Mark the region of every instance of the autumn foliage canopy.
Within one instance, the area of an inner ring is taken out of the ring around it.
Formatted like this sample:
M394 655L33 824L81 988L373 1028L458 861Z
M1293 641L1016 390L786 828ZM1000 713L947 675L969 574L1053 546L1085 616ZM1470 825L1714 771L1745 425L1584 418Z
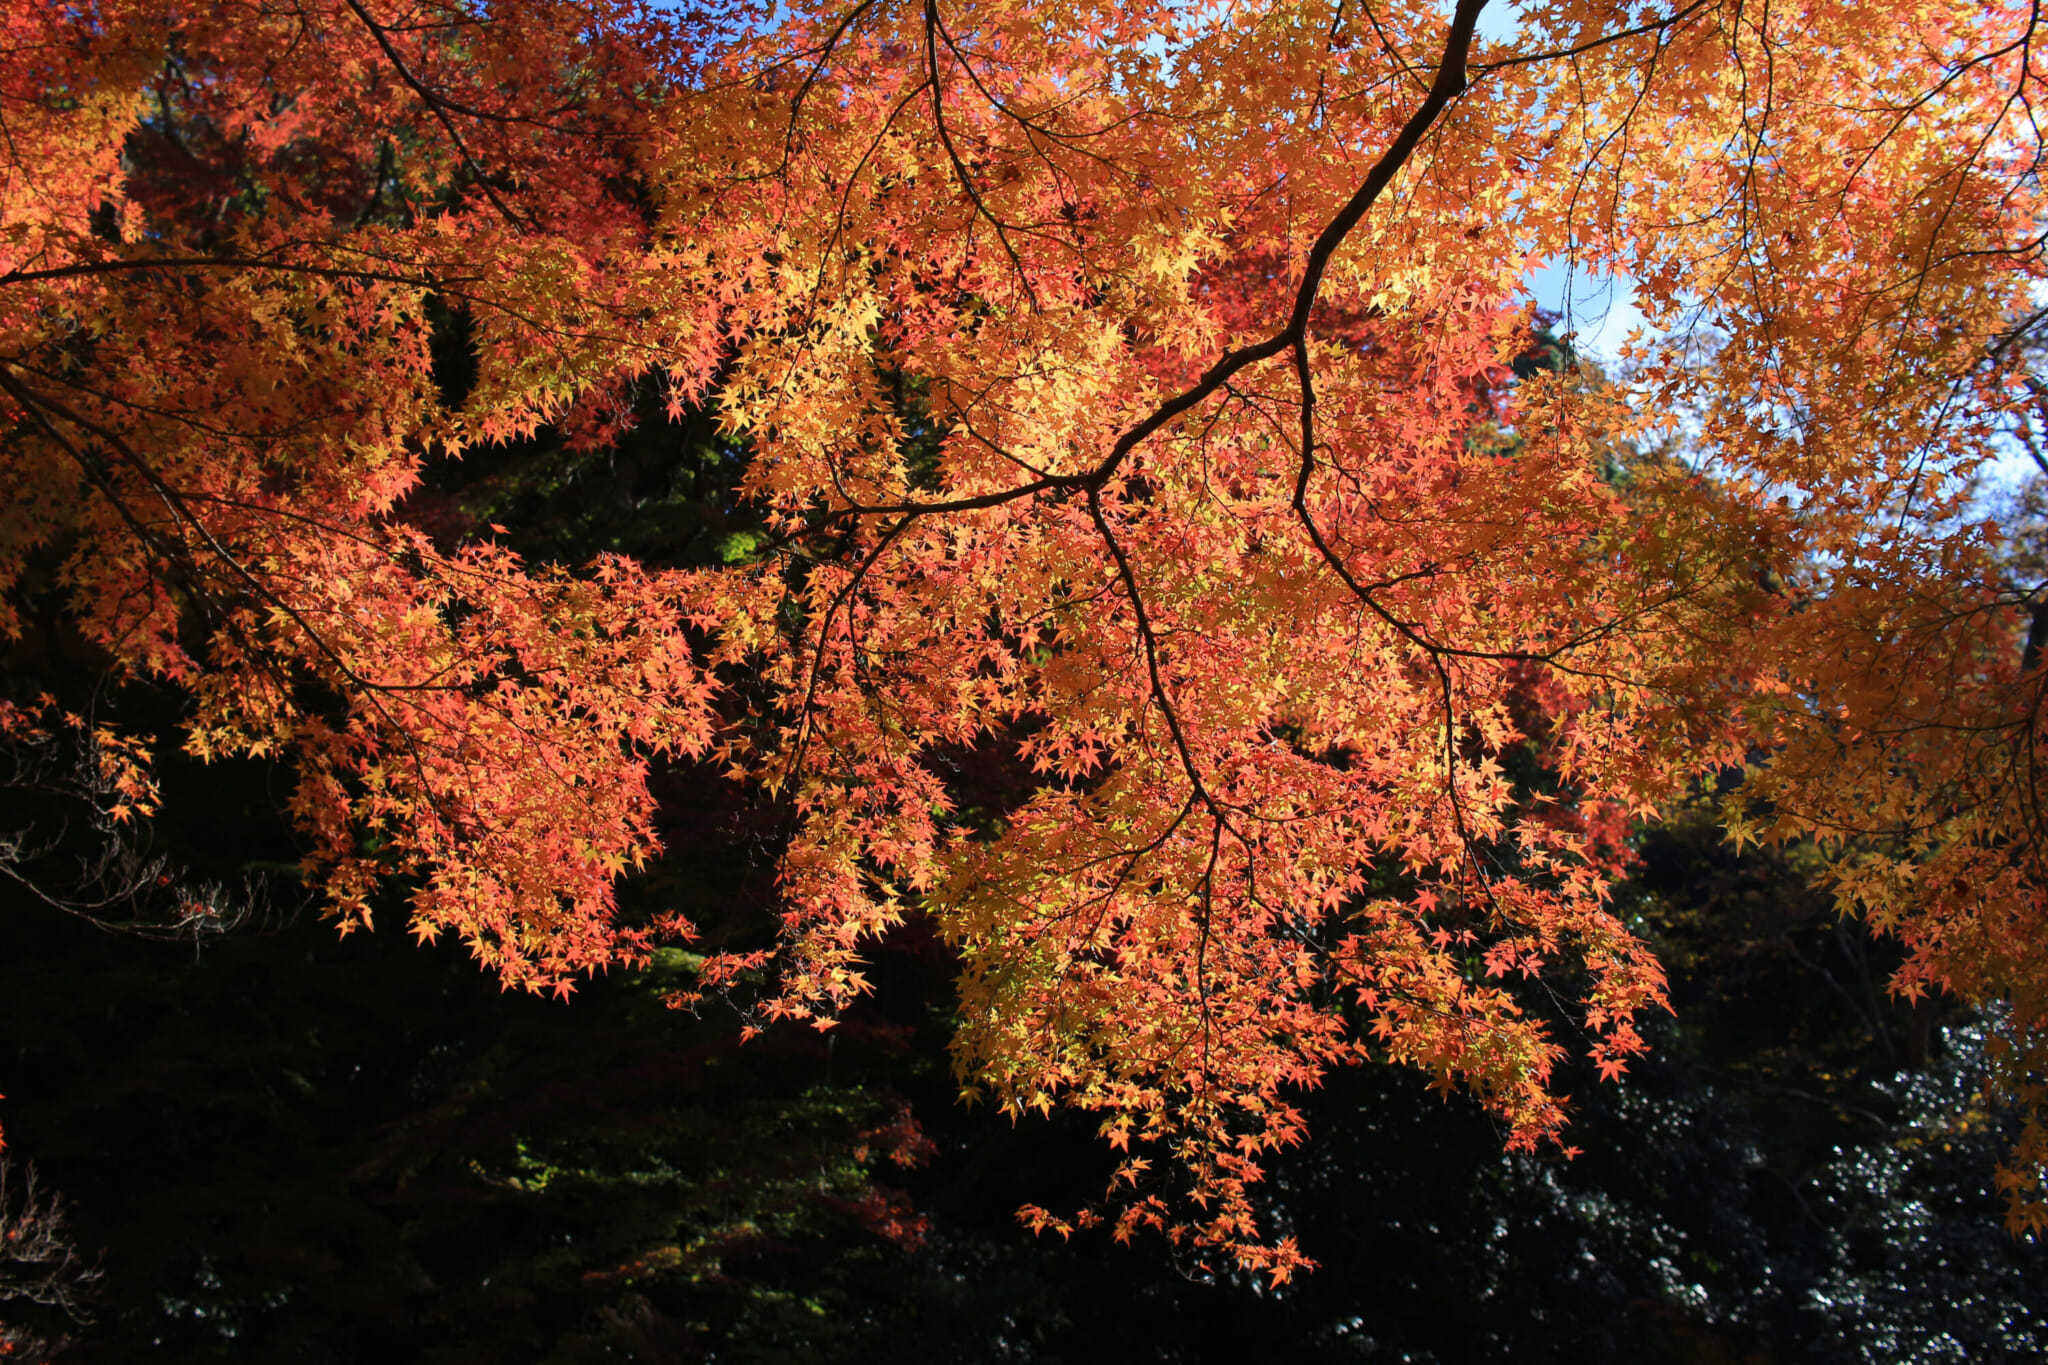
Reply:
M2034 1120L2004 1174L2018 1223L2040 1226L2048 998L2040 584L2014 580L1971 479L2027 423L2043 227L2038 99L2048 33L2020 3L1545 3L1480 20L1484 1L804 0L772 6L537 0L7 0L0 52L0 631L19 643L54 608L115 678L154 679L189 698L180 733L116 735L19 694L0 717L12 745L87 734L120 821L150 811L149 745L285 763L309 876L344 927L403 897L419 935L457 935L509 985L546 990L694 933L679 916L627 922L614 889L656 851L650 767L683 764L786 813L773 943L709 948L699 993L745 990L760 1018L827 1022L863 991L863 948L908 915L927 916L962 961L956 1057L963 1083L1009 1110L1085 1109L1125 1160L1102 1210L1026 1212L1043 1228L1106 1219L1285 1277L1302 1253L1259 1228L1251 1192L1268 1152L1304 1138L1297 1094L1335 1065L1391 1061L1476 1095L1518 1148L1564 1140L1563 1049L1621 1073L1665 987L1657 962L1610 904L1631 822L1705 788L1738 840L1817 839L1842 907L1905 946L1894 989L2004 1003L2003 1083ZM711 414L752 536L721 565L530 562L493 526L433 523L412 498L436 464L548 430L585 451L662 412ZM1607 378L1514 363L1532 344L1525 276L1544 261L1628 276L1652 325ZM970 810L956 773L971 752L1028 775L1018 801ZM453 319L474 375L446 382Z

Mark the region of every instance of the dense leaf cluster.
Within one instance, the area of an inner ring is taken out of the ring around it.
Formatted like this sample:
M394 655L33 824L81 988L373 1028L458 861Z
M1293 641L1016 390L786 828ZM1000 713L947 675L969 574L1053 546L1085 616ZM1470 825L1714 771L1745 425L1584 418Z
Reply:
M1882 1070L1937 1065L1944 1009L1972 1009L1993 1088L2023 1115L1998 1178L2015 1230L2048 1231L2048 820L2045 590L1972 498L1992 453L2039 437L2043 144L2030 112L2047 50L2033 5L1530 4L1488 38L1484 0L1227 4L867 0L665 5L629 0L303 0L290 6L16 0L0 8L0 804L8 885L83 924L263 953L261 885L309 895L342 933L458 942L503 985L616 1009L617 1044L720 1058L727 1034L641 1021L654 981L677 1010L736 1008L736 1038L810 1026L831 1066L910 935L953 984L911 992L906 1057L948 1048L950 1072L903 1078L1026 1122L1080 1114L1112 1164L1017 1201L1047 1237L1154 1238L1193 1277L1262 1276L1274 1312L1297 1313L1319 1216L1312 1120L1356 1066L1392 1067L1497 1123L1496 1202L1628 1274L1575 1280L1565 1298L1627 1291L1721 1330L1775 1332L1789 1298L1745 1299L1681 1259L1599 1249L1660 1240L1783 1284L1773 1220L1737 1237L1660 1187L1562 1176L1667 1005L1794 977L1767 1042L1716 1043L1665 1104L1611 1116L1617 1151L1782 1098L1895 1129L1921 1100ZM496 1211L449 1242L499 1247L490 1217L553 1219L550 1190L644 1188L669 1237L637 1252L565 1224L583 1298L542 1318L743 1343L751 1291L699 1311L731 1239L789 1237L832 1274L848 1226L908 1245L921 1225L874 1168L923 1149L881 1091L791 1078L646 1124L640 1150L581 1113L640 1110L639 1061L607 1054L542 1123L497 1088L547 1074L551 1033L504 1054L402 1010L417 1056L343 1108L385 1123L349 1168L426 1285L484 1274L440 1259L434 1170ZM1713 790L1713 821L1806 887L1746 925L1688 920L1640 829ZM1532 330L1523 277L1551 255L1630 275L1657 328L1602 385ZM264 851L205 852L173 806L247 779L234 810L288 821ZM193 1322L240 1321L287 1302L209 1252L173 1299ZM1808 1295L1846 1331L1889 1293L1846 1270ZM96 1058L177 1038L169 1006L71 1053ZM742 1148L761 1159L736 1203L701 1202ZM348 1086L286 1065L310 1105ZM1913 1202L1911 1162L1863 1181ZM1759 1150L1796 1186L1818 1159ZM1699 1179L1738 1182L1734 1138Z

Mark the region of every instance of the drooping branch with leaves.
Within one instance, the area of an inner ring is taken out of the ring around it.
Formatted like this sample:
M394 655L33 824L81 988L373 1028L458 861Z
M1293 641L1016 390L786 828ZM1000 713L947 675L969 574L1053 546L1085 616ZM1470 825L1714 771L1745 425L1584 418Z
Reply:
M1036 5L896 0L752 7L362 0L277 6L11 3L0 70L0 401L6 425L0 628L21 641L49 601L115 677L154 678L189 695L185 750L289 761L308 871L345 927L398 890L420 935L459 934L509 985L552 990L693 927L621 918L614 885L657 848L649 764L689 760L778 804L789 818L774 942L707 958L698 995L763 979L759 1017L827 1024L863 990L862 946L910 913L929 916L961 956L960 1078L1013 1112L1081 1107L1125 1154L1110 1217L1284 1278L1303 1256L1260 1232L1252 1196L1264 1155L1305 1136L1292 1096L1337 1064L1395 1061L1478 1095L1518 1147L1561 1140L1567 1112L1548 1079L1568 1045L1618 1075L1664 979L1608 896L1629 855L1615 829L1736 768L1750 776L1727 810L1736 838L1818 838L1837 860L1842 902L1912 950L1898 985L2010 1002L2012 1082L2033 1113L2047 1000L2036 791L2042 681L1996 525L1971 513L1971 481L2031 398L2014 330L2042 268L2035 14L2000 3L1880 13L1843 4L1529 5L1482 38L1483 4ZM722 564L530 563L496 526L435 524L415 495L435 467L550 428L601 449L649 392L671 417L708 412L733 458L724 497L758 532ZM1632 342L1612 385L1509 371L1531 336L1520 281L1546 259L1630 277L1658 334ZM951 760L985 751L1032 774L1028 799L971 816ZM2016 1220L2040 1224L2038 1121L2010 1172Z

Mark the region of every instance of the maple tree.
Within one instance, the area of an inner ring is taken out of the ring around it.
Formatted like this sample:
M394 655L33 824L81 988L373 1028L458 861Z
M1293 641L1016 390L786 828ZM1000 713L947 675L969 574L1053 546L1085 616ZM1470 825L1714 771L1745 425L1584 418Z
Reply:
M1284 1278L1303 1253L1260 1232L1249 1192L1266 1153L1304 1137L1291 1094L1341 1063L1395 1061L1477 1094L1520 1148L1560 1140L1567 1111L1548 1083L1563 1046L1519 982L1547 984L1605 1076L1622 1071L1665 987L1656 961L1607 900L1629 854L1617 831L1709 777L1746 770L1725 814L1736 839L1820 839L1842 904L1909 949L1895 989L2006 1002L2005 1083L2032 1118L2006 1173L2016 1224L2040 1226L2047 985L2036 775L2043 739L2036 585L2011 580L1971 479L2024 410L2041 252L2034 12L2023 5L1528 4L1511 38L1475 37L1484 3L642 5L323 0L284 6L11 0L0 67L0 402L7 410L0 628L21 641L49 601L117 676L154 677L188 693L187 752L289 759L307 868L345 928L397 884L421 937L457 934L509 985L546 990L692 931L679 916L624 923L613 887L656 849L649 764L688 759L786 805L777 943L706 959L700 992L765 978L760 1016L826 1023L863 990L861 947L916 908L961 954L960 1076L1012 1112L1078 1106L1125 1155L1112 1217ZM645 415L648 393L672 416L708 411L737 455L730 494L758 531L721 566L527 563L492 525L437 527L409 499L434 464L548 427L599 451ZM1552 256L1630 276L1653 323L1608 387L1507 370L1528 339L1525 272ZM148 746L24 695L3 719L17 745L85 735L110 822L149 813ZM969 819L948 764L962 750L995 751L1035 775L1027 800ZM457 387L434 362L459 317L475 374Z

